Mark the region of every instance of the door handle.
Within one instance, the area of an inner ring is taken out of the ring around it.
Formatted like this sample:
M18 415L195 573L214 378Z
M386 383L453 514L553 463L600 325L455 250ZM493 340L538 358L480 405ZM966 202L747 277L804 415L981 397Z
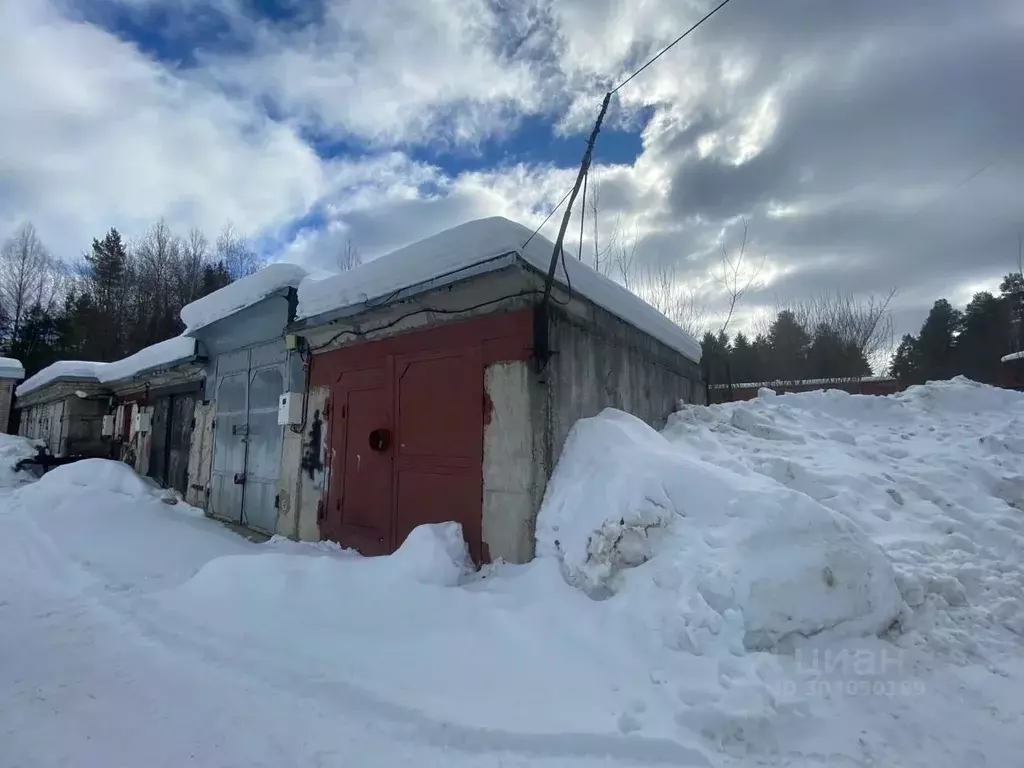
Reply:
M235 473L233 478L234 484L239 485L244 484L246 475L243 473Z
M372 450L379 452L384 452L389 448L391 436L389 429L376 429L370 432L369 439L369 445Z

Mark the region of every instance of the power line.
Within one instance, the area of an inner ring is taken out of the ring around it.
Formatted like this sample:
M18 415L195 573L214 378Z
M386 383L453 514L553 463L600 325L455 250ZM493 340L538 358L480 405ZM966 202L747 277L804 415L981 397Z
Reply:
M573 188L571 187L559 202L554 206L541 223L533 232L528 239L524 242L522 247L526 247L529 243L538 233L553 215L573 192Z
M642 66L613 89L609 93L614 94L650 66L668 51L691 33L727 4L731 0L724 0L720 4L708 13L687 30L669 44Z

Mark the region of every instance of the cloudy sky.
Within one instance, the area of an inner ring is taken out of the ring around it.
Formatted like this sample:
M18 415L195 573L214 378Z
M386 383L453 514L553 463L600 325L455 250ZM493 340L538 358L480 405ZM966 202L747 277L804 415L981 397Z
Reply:
M370 258L468 219L498 214L535 227L569 187L604 91L713 7L697 0L0 0L0 236L30 219L53 252L72 259L112 225L134 236L162 216L182 232L195 225L214 235L227 220L249 234L268 257L328 265L349 238ZM936 296L962 303L979 287L991 287L1014 266L1018 232L1024 230L1024 1L1010 0L735 0L618 94L596 152L601 231L638 233L640 260L668 263L718 311L722 300L709 276L723 243L732 248L746 219L751 253L764 262L759 289L747 297L747 312L822 290L899 291L895 309L900 330L914 330Z

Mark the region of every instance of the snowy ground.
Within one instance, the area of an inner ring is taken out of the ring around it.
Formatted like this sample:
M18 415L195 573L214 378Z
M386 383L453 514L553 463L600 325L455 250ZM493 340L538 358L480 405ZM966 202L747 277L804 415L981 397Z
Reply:
M925 386L888 399L813 392L679 412L662 435L615 411L576 426L538 520L538 559L528 566L495 565L478 574L465 573L457 531L445 526L420 529L395 557L366 559L324 545L251 544L156 491L119 464L92 460L57 469L32 484L7 469L28 447L16 438L0 441L0 766L275 766L286 765L545 766L646 765L1008 766L1024 752L1024 396L961 382Z

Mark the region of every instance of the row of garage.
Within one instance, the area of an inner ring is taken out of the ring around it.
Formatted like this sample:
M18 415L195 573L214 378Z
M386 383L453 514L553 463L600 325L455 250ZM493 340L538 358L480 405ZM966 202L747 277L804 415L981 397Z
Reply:
M331 539L370 555L394 551L417 524L453 520L460 522L474 560L526 561L533 555L533 525L552 467L574 421L610 406L629 411L657 426L682 402L700 401L699 348L694 340L629 292L575 260L565 259L549 302L541 299L552 243L505 219L486 219L466 224L337 275L316 280L294 265L274 264L184 308L185 334L115 363L68 363L30 378L17 389L23 435L47 441L54 453L100 455L124 460L214 517L266 533L304 540ZM62 408L63 423L36 416Z

